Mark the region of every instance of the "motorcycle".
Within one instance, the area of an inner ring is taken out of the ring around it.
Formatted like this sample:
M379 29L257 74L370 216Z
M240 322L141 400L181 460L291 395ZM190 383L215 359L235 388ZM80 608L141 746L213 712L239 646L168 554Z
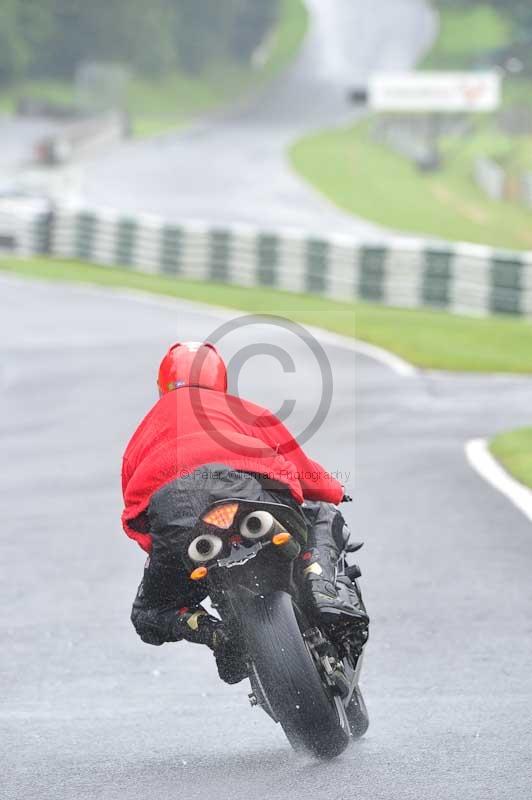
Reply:
M333 638L317 623L300 587L296 571L305 563L297 559L307 542L307 527L303 513L282 503L228 499L215 502L205 510L184 544L184 560L193 581L206 581L212 607L217 610L247 672L251 686L250 705L261 707L276 723L280 723L291 745L297 750L306 749L318 758L331 759L343 752L351 740L364 735L369 723L366 707L359 686L359 678L362 664L362 646L351 631ZM348 600L348 586L357 590L356 577L360 574L356 566L348 566L344 554L338 563L337 584L339 592ZM355 545L346 549L351 553L362 545Z

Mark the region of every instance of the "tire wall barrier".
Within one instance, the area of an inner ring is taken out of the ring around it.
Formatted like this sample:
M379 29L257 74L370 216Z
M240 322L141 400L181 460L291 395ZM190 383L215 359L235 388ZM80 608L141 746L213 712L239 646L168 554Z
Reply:
M155 216L143 215L128 216L110 210L94 211L57 207L52 214L36 216L20 235L19 247L10 248L14 253L47 252L56 257L76 259L106 266L117 266L138 272L251 287L267 287L302 293L312 293L340 301L364 300L372 303L411 308L435 308L458 314L475 315L506 313L532 317L532 254L495 250L489 247L401 238L364 243L341 236L315 237L297 231L269 232L245 226L217 227L191 222L173 224Z
M53 224L52 213L47 203L39 201L0 200L0 256L12 253L22 256L49 253L51 248L51 237Z

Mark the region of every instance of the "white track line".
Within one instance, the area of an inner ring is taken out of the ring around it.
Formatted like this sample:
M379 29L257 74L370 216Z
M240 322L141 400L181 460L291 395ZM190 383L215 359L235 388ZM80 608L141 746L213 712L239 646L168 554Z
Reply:
M379 362L391 369L399 375L403 377L413 377L417 375L418 371L416 367L407 361L385 349L357 339L350 340L345 337L337 336L338 340L341 340L342 346L349 347L358 353ZM322 331L322 339L330 335L327 331Z
M468 442L465 446L466 455L470 464L483 479L501 493L532 522L532 491L511 477L508 473L490 453L487 441L483 439L475 439Z
M22 278L0 272L0 283L20 286L21 282L28 280L49 286L54 283L73 288L81 288L86 291L99 294L103 293L107 295L111 294L144 304L172 309L178 306L199 309L205 314L224 319L233 319L237 315L246 315L252 313L240 309L218 306L169 296L159 295L148 291L115 287L103 287L90 282L44 281L30 276ZM415 377L418 373L417 368L398 356L382 348L351 337L341 335L313 326L303 325L307 330L323 343L328 344L352 351L378 362L390 369L402 377Z

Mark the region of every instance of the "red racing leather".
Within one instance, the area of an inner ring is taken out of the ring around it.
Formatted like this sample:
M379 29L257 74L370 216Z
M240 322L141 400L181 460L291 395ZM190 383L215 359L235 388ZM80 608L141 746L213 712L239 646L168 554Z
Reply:
M134 433L125 451L122 469L122 484L124 503L122 521L125 532L149 553L151 546L150 534L138 532L131 524L146 510L153 494L165 484L208 464L225 464L238 470L259 473L284 484L298 503L304 499L339 503L343 495L343 486L320 465L307 457L285 426L269 411L255 404L221 392L206 389L183 387L166 394L155 404Z

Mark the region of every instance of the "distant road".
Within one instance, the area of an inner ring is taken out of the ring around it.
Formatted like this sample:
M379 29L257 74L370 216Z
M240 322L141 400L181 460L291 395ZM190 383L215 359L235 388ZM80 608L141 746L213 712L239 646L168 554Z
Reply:
M297 227L320 233L340 232L367 237L378 236L378 227L340 212L303 183L291 170L287 162L286 147L307 131L347 122L356 115L346 98L347 89L364 81L373 69L410 68L432 41L436 27L434 14L422 0L308 0L312 23L305 45L292 68L258 96L230 111L212 116L179 134L169 134L150 141L134 141L115 148L87 164L83 182L85 199L89 204L114 206L130 212L148 211L176 219L202 219L217 224L241 222L268 227Z

